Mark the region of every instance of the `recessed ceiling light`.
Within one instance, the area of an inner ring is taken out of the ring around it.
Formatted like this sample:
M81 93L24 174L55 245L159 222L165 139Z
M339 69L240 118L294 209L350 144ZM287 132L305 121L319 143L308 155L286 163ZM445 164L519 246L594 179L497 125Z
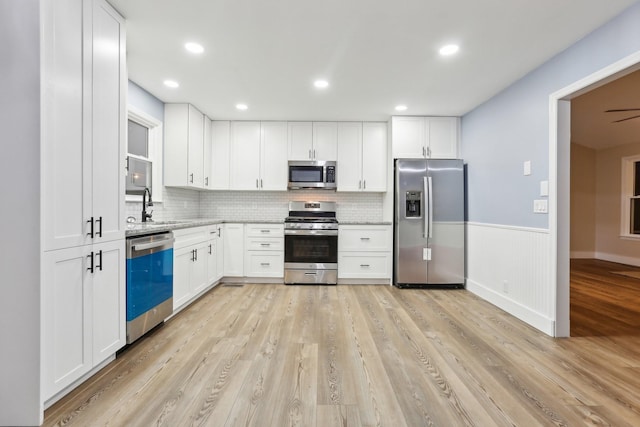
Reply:
M240 104L236 104L236 109L241 110L243 111L248 109L248 106L246 104L238 103Z
M328 81L324 80L316 80L315 82L314 80L314 85L316 88L323 89L328 87L329 85Z
M407 110L407 106L405 105L397 105L395 108L396 111L403 111Z
M204 52L204 50L203 46L197 43L193 42L189 42L184 45L184 46L186 50L192 53L196 54L200 54Z
M454 54L458 52L459 50L459 46L454 44L450 44L442 47L441 47L439 51L440 55L445 56L449 56Z
M177 88L179 87L179 83L173 80L166 80L162 83L164 83L164 85L170 88Z

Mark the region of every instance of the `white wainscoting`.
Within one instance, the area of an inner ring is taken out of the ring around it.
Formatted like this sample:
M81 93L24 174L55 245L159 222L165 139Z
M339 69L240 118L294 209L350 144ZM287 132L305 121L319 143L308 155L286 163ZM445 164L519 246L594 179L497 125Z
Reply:
M555 327L555 286L551 279L550 268L550 235L549 230L468 222L466 235L467 243L467 279L466 286L468 290L549 335L553 336Z

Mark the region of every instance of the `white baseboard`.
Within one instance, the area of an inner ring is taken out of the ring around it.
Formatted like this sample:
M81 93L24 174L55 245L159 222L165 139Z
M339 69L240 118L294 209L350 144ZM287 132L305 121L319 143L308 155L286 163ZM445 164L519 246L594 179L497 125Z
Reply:
M525 306L489 288L470 279L466 279L466 289L521 320L547 334L553 336L555 329L555 321L541 314L536 312Z
M596 252L594 258L606 261L612 262L634 266L640 267L640 258L619 255L615 254L611 254L599 252Z
M592 251L571 251L570 254L570 258L573 259L592 259L596 258L596 253Z

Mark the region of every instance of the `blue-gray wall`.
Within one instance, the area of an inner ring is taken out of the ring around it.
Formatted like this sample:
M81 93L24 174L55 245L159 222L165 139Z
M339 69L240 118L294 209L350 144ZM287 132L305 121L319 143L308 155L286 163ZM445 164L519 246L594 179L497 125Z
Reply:
M150 115L160 121L164 123L164 103L160 100L130 80L128 82L128 103Z
M540 181L548 179L549 113L549 95L633 53L640 51L640 4L636 3L626 11L524 77L462 118L462 155L467 165L468 220L474 222L542 228L548 228L548 214L533 214L533 199L540 199ZM523 176L523 163L526 159L532 161L532 175Z

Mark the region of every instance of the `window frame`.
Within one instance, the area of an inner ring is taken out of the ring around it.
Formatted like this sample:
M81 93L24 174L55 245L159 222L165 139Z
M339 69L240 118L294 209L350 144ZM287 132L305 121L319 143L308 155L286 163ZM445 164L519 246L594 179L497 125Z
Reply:
M148 160L152 162L152 194L154 202L162 202L163 175L163 122L151 116L140 109L132 105L127 105L127 119L139 124L148 128L148 156L147 158L128 153L128 131L127 134L126 151L128 156L144 159ZM135 195L125 194L125 202L142 202L142 195Z
M635 155L633 156L623 157L621 167L621 208L620 231L620 237L624 239L640 240L640 234L631 234L631 220L632 212L631 199L640 198L640 196L634 196L635 167L636 163L639 163L638 167L640 167L640 155Z

